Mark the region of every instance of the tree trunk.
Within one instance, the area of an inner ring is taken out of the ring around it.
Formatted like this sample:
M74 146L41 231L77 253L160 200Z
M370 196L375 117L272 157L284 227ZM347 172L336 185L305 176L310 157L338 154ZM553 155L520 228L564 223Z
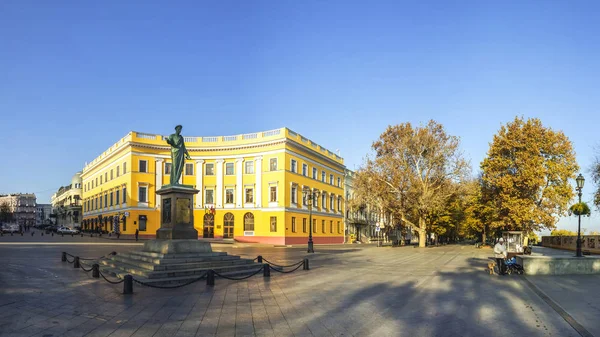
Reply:
M485 228L482 233L482 245L486 243L486 233Z
M425 222L423 218L421 217L419 217L419 226L418 230L419 234L419 247L422 248L426 247L426 235Z

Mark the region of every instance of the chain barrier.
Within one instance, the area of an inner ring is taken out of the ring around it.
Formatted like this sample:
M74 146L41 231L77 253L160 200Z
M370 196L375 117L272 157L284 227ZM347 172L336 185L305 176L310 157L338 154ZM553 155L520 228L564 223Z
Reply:
M264 267L264 266L262 267L253 273L249 275L239 278L235 278L226 276L219 273L213 270L214 274L225 279L232 280L242 280L247 279L258 274L259 272L263 271Z
M113 251L113 252L107 254L98 258L80 258L80 260L98 260L112 256L117 255L117 253Z
M107 279L101 271L100 274L104 280L105 280L110 283L113 284L119 284L124 282L124 279L122 279L119 281L112 281Z
M73 256L69 254L66 254L73 257L73 260L69 260L67 256L66 261L71 264L72 262L73 264L75 260L74 256Z
M85 269L83 266L84 264L80 262L80 267L83 271L87 273L88 272L92 271L93 269L93 267L92 267L89 269Z
M280 265L273 263L269 261L263 257L263 261L275 267L282 268L294 267L298 265L303 263L305 261L302 261L295 263L291 265Z
M303 266L304 261L299 262L297 265L294 269L287 271L277 269L276 267L270 266L270 270L271 269L275 271L281 273L289 273L293 272L297 270L302 266Z
M189 281L185 283L172 286L166 286L154 285L143 282L134 278L133 277L133 281L143 286L146 286L151 288L168 289L173 289L183 287L199 281L203 279L207 276L208 272L205 272L203 275L195 279Z

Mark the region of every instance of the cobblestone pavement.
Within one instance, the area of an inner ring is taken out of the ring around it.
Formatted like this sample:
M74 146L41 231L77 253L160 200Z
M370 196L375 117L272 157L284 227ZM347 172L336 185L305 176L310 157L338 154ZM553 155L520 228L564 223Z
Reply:
M7 245L4 238L0 243L0 336L312 336L575 336L579 335L561 316L529 289L523 277L490 275L485 271L491 250L475 249L469 246L449 246L420 249L410 247L390 248L351 245L337 246L316 246L316 253L309 256L303 248L284 248L215 244L212 249L252 258L261 255L273 262L287 264L309 257L312 270L283 274L273 272L269 280L258 275L244 281L216 280L214 287L208 287L203 281L178 289L152 289L134 284L134 295L122 295L122 285L112 285L60 261L60 252L64 251L84 257L97 257L113 251L121 252L140 248L134 245L113 244L97 241L82 245L69 243Z

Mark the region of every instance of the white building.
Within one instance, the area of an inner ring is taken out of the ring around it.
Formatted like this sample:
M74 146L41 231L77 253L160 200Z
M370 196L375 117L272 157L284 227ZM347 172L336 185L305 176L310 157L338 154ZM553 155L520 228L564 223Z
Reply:
M73 176L70 184L65 186L61 186L57 192L52 195L51 201L53 212L56 216L56 224L59 226L66 226L79 227L82 216L82 187L81 172L78 172Z
M36 224L38 225L47 223L52 220L50 220L50 216L52 213L52 205L50 204L37 204L36 207Z
M35 224L36 216L35 217L36 209L36 198L35 194L24 194L19 193L15 194L0 195L0 205L4 204L8 205L13 216L12 222L21 226L32 226Z

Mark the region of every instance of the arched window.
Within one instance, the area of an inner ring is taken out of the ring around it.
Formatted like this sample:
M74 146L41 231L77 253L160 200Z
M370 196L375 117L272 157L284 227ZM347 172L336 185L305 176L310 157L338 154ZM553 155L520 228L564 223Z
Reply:
M249 212L244 215L244 231L254 231L254 217L252 213Z
M224 216L224 227L223 238L233 238L234 236L234 215L231 213L226 213Z

